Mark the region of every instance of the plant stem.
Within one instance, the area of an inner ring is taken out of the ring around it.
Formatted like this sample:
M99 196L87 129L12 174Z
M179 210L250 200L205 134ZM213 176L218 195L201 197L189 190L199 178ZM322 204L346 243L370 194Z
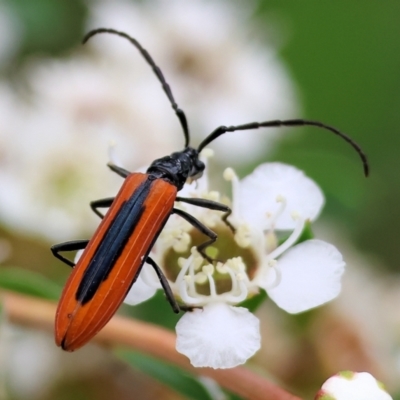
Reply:
M191 365L186 357L176 351L175 346L176 337L174 333L158 326L116 315L93 340L98 343L108 346L125 346L142 352L174 364L196 375L207 376L218 382L222 387L247 399L258 400L302 400L295 396L244 367L239 367L228 369L195 368ZM10 292L1 291L1 296L5 314L10 322L51 332L54 328L54 319L56 308L54 303Z

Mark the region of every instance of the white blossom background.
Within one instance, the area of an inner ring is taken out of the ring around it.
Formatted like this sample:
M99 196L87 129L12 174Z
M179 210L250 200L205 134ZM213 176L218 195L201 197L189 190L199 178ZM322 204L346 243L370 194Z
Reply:
M319 130L264 130L227 134L212 145L216 155L210 165L211 179L230 165L243 176L262 161L275 160L291 163L304 170L323 188L328 202L316 229L318 236L340 248L347 263L342 294L331 304L299 316L287 316L269 301L256 312L261 321L263 347L250 363L283 383L293 391L310 398L329 376L342 369L369 371L386 384L395 399L400 398L400 296L398 230L400 226L400 197L398 149L400 120L399 29L400 6L390 2L383 4L349 4L343 0L333 4L255 0L250 2L193 0L123 1L75 0L61 4L39 1L3 0L0 7L0 267L34 271L62 286L70 270L52 258L49 245L62 241L89 237L99 221L89 208L89 201L114 195L122 180L106 168L110 143L115 143L114 153L125 167L133 171L183 146L182 130L155 76L135 48L121 38L101 35L83 47L79 42L89 29L102 26L123 30L138 39L161 67L180 106L186 111L194 145L219 125L301 117L320 120L341 128L361 144L370 158L372 176L365 181L358 158L343 142ZM90 345L75 354L64 354L53 344L52 336L10 325L3 314L0 329L0 398L23 399L108 399L114 396L129 400L141 392L141 399L164 398L178 399L177 393L137 370L132 370L107 351ZM173 327L174 321L161 298L123 312Z

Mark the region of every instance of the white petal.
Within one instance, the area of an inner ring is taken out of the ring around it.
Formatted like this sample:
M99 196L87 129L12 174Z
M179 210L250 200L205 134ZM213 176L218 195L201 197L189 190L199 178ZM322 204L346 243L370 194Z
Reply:
M313 239L299 244L290 249L278 260L278 264L281 274L281 281L278 286L268 290L268 294L273 301L280 307L290 313L298 313L316 307L333 299L340 293L341 285L340 279L344 271L345 263L340 252L332 245L322 241Z
M223 303L214 303L204 306L204 309L196 309L192 312L187 312L179 321L176 327L177 337L176 347L177 351L187 356L194 367L231 368L244 363L259 349L261 340L259 329L259 320L245 308L233 307Z
M334 400L392 400L392 397L385 391L382 388L371 374L365 372L357 373L352 373L348 371L347 372L339 374L330 378L323 384L322 389L319 393L316 399L325 398L324 395Z
M280 209L280 204L276 201L278 196L283 196L286 200L287 205L283 213L280 215L275 224L275 229L294 229L295 223L292 217L292 213L296 212L304 219L308 219L313 220L317 218L324 204L324 197L322 192L315 182L303 174L303 172L292 166L281 163L265 163L256 168L252 173L243 179L240 183L238 200L241 215L248 223L261 228L265 228L267 221L266 214L273 215Z
M76 254L75 253L74 262L75 264L78 263L78 262L82 255L84 251L84 249L80 249L82 250L78 250Z
M157 288L153 285L148 285L143 278L143 274L145 273L144 269L150 266L144 265L142 270L137 279L132 286L127 295L124 301L125 304L131 305L135 305L143 302L153 297L156 292Z

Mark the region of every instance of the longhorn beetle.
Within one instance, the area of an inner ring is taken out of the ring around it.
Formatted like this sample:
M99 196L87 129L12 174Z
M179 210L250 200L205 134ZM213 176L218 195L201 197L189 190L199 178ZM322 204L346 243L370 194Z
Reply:
M217 234L186 212L173 206L176 201L223 212L222 220L233 230L228 220L231 210L226 205L205 199L178 197L177 193L188 179L193 180L199 178L206 167L199 157L200 152L210 143L225 133L241 130L251 130L261 128L289 126L314 126L330 131L346 141L356 150L362 161L365 174L367 177L369 168L366 156L358 145L351 138L332 127L316 121L297 119L254 122L236 126L221 126L217 128L203 140L197 148L191 147L188 124L185 114L175 101L171 89L160 69L139 42L125 33L112 29L99 28L91 31L82 39L85 44L92 36L102 33L114 34L124 38L134 45L153 70L179 120L185 139L184 149L153 161L145 173L132 173L112 163L107 164L110 169L126 179L116 197L98 200L90 203L91 208L102 220L91 240L70 241L52 246L51 250L55 257L74 268L64 289L56 312L55 329L56 344L66 351L73 351L84 345L107 323L117 310L137 278L145 262L151 265L156 272L173 311L177 313L185 308L178 305L166 279L161 270L149 255L151 249L171 214L179 215L209 238L196 249L208 260L213 261L205 253L205 249L217 240ZM65 251L76 251L81 249L85 250L76 265L59 253ZM100 207L109 209L104 215L99 211Z

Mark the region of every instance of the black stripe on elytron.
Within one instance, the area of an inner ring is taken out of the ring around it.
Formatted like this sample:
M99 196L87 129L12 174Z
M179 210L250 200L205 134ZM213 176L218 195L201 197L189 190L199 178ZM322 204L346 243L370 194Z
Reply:
M102 282L106 280L138 223L145 209L144 203L155 179L147 178L134 192L132 196L124 202L97 248L83 276L75 296L76 300L83 305L89 302L94 296Z
M129 292L136 281L141 271L143 266L147 259L147 258L153 247L160 234L167 222L170 216L170 214L169 213L161 225L157 233L154 237L142 261L137 273L134 277L125 294L125 298Z

